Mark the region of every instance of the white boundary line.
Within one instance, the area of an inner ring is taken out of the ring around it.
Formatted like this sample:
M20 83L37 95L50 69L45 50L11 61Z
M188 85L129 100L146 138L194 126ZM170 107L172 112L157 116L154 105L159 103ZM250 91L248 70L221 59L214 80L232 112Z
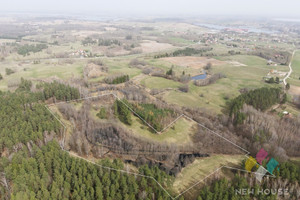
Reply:
M116 171L120 171L120 172L134 175L152 179L163 189L172 200L176 199L197 185L201 182L202 182L210 176L221 169L224 168L232 169L255 174L259 174L270 177L277 177L272 174L271 175L265 175L260 173L254 172L250 172L246 170L231 167L227 166L223 166L217 169L211 173L201 180L197 182L173 198L168 191L153 177L152 176L148 176L141 174L118 169L112 168L106 166L100 165L83 157L79 156L78 155L64 149L65 137L66 126L65 125L49 108L51 106L77 101L79 101L93 98L97 98L99 97L112 95L113 96L120 101L129 109L152 129L157 133L160 134L182 117L184 117L195 122L200 126L205 129L213 133L219 137L230 143L236 147L246 152L245 157L246 155L247 159L250 152L224 137L214 131L199 123L184 114L182 114L173 121L168 125L160 132L159 132L148 123L134 111L125 103L113 93L107 93L99 95L81 98L73 100L68 101L64 101L56 103L45 105L46 108L54 117L64 128L63 133L63 138L61 144L61 146L62 150L78 158L86 161L102 168Z

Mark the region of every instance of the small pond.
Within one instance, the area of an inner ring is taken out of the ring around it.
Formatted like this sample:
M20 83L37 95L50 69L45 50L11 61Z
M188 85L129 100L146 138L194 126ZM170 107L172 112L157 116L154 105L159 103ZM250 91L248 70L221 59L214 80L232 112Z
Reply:
M205 72L204 74L200 74L196 76L191 77L191 80L202 80L206 78L207 76L207 75Z

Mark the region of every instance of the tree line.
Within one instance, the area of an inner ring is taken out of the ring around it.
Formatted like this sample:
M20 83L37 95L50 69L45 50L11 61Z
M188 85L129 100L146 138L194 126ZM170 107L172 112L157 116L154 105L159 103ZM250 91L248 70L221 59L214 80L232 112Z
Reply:
M114 76L106 77L104 81L109 84L118 84L123 83L129 81L129 75L120 75L118 76Z
M17 51L18 53L19 54L25 56L30 54L30 52L33 52L34 53L42 51L43 49L47 49L49 47L45 44L39 44L33 45L35 44L28 45L30 44L26 44L24 45L19 47Z
M197 49L188 47L184 49L180 49L170 53L167 53L167 52L163 54L155 55L154 58L172 57L181 56L189 56L201 54L208 51L210 51L214 48L205 48Z
M67 101L80 98L80 94L78 89L62 83L56 82L58 81L54 81L50 83L41 83L36 85L36 88L42 90L41 94L40 94L42 99L46 100L50 98L55 97L55 99L60 100Z
M280 103L282 99L281 97L282 91L280 88L270 88L262 87L264 88L259 88L240 95L232 100L229 104L229 115L234 118L234 123L238 124L242 123L246 117L246 115L240 111L244 104L250 105L259 110L264 111L269 108L273 105L277 103Z

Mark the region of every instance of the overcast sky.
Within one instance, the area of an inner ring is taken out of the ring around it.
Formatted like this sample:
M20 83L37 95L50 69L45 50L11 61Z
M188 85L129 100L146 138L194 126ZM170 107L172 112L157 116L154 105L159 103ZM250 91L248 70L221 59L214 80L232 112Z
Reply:
M139 15L143 14L148 15L167 15L171 16L182 15L242 15L282 17L300 17L300 0L0 0L0 12L6 11L11 12L21 11L30 12L56 12L68 14L71 13L86 13L109 14L126 14Z

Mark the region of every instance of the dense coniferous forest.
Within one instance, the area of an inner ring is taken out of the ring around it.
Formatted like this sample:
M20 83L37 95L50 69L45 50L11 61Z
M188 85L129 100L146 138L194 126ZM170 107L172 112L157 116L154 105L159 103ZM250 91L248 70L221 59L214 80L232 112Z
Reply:
M236 175L232 181L230 182L225 179L225 178L218 180L214 181L214 183L210 186L204 186L204 187L201 191L199 196L196 200L248 200L252 199L269 200L277 200L276 195L260 193L257 191L262 188L258 184L253 187L249 186L249 185L246 180L246 178ZM241 191L239 189L244 190L242 189L246 189L245 195L236 194L237 191ZM252 188L254 193L255 194L250 194L251 191L252 193ZM250 192L247 191L249 190Z
M300 167L298 162L298 165L294 163L289 161L290 162L285 162L280 164L279 169L280 167L279 174L282 178L283 178L287 179L292 182L294 183L297 182L300 184Z
M59 133L60 125L43 105L37 103L38 96L32 93L14 93L6 92L0 94L1 101L0 102L0 144L1 152L8 150L12 150L18 148L16 145L20 144L27 144L27 142L32 141L43 140L43 135L45 131L51 132L52 131Z
M266 87L262 88L256 89L240 95L232 100L229 105L229 116L234 117L234 121L237 125L238 124L242 123L245 118L245 114L240 112L240 111L244 104L250 105L259 110L264 111L269 108L273 105L281 102L281 94L282 92L280 88L267 88Z
M56 142L50 142L41 148L34 146L31 153L25 148L14 155L13 159L9 161L5 158L1 158L1 167L4 171L8 180L14 183L11 187L11 199L15 200L38 199L51 199L55 200L62 199L77 199L118 200L129 199L127 200L140 199L156 199L165 200L170 199L167 195L153 179L137 176L130 175L121 172L100 167L80 159L72 157L67 153L61 150L59 146ZM169 177L157 168L152 169L146 166L140 168L140 171L144 173L148 176L153 176L162 181ZM119 160L101 160L100 165L116 169L124 169L123 163ZM1 195L5 196L4 188L1 188Z
M130 104L129 103L126 99L121 100L123 101L117 100L114 102L114 111L115 115L119 118L119 120L126 124L130 125L132 124L131 111L129 110L127 106L125 106ZM125 105L124 103L126 103L127 104Z
M38 84L37 87L38 89L42 89L42 95L43 99L50 99L48 98L54 97L58 100L69 101L69 100L78 99L80 98L80 94L78 89L70 86L68 85L63 84L56 81L55 81L51 83L46 83Z

